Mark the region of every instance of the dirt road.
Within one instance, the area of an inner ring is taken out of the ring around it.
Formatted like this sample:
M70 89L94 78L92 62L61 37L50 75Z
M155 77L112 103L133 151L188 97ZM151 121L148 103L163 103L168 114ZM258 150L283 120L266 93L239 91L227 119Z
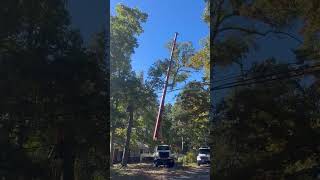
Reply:
M153 165L149 164L146 164L140 163L142 164L129 164L127 168L125 169L118 167L120 166L114 166L116 167L112 168L111 175L111 179L118 180L133 180L137 179L137 180L141 179L156 180L177 180L181 179L200 180L209 180L209 172L210 166L205 166L195 167L197 166L189 167L182 167L168 168L162 167L156 168L151 166Z

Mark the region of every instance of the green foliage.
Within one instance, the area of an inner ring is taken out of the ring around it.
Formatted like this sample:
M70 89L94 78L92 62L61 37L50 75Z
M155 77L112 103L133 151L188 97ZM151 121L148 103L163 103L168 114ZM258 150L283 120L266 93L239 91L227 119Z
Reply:
M192 71L191 70L190 66L191 62L191 58L194 54L194 50L193 45L189 42L180 42L182 43L177 42L175 50L173 56L173 63L171 64L171 68L169 82L169 87L174 88L178 83L185 82L189 76ZM149 70L148 73L149 78L147 83L152 87L157 90L163 88L164 83L167 72L168 67L170 62L169 59L157 60ZM171 53L172 44L173 46L172 42L169 42L166 47Z
M147 18L147 14L143 13L139 10L135 8L130 8L124 5L120 4L121 5L117 5L116 10L117 16L111 16L110 19L111 28L110 29L110 55L111 61L110 67L111 79L118 77L130 75L131 71L130 57L134 52L134 48L138 47L137 39L136 36L140 35L143 31L141 24L145 22ZM111 89L111 92L117 92L116 88L115 90Z
M121 4L116 7L117 16L111 17L110 43L111 47L110 51L111 59L111 64L110 71L111 77L110 88L111 96L110 94L111 104L111 117L113 118L111 121L111 128L113 129L121 125L121 118L123 122L126 117L125 109L128 104L128 97L131 88L135 86L131 83L139 83L131 71L131 61L130 57L134 50L138 45L136 36L144 32L140 24L146 21L147 15L141 12L137 9L132 9Z
M233 90L228 98L216 106L210 135L211 145L214 149L211 177L217 179L310 179L313 171L319 164L313 162L312 159L320 159L314 143L310 139L318 138L319 134L317 126L314 126L314 119L318 119L317 106L318 98L317 83L307 87L301 85L300 79L291 79L275 81L261 85L251 85ZM247 55L254 53L255 48L258 37L281 37L289 39L297 44L293 51L300 62L308 61L317 62L319 51L319 19L316 15L319 11L319 1L287 0L256 0L252 1L230 0L216 0L211 3L210 24L211 28L211 64L229 67L231 65L238 64L242 70ZM249 72L251 77L289 69L286 65L278 65L268 60L260 64L253 64ZM314 72L317 82L319 76ZM213 75L210 79L214 81Z
M176 101L174 105L169 104L165 106L162 125L163 127L163 135L165 142L169 144L174 146L176 152L182 152L181 144L183 138L184 144L184 153L192 149L205 145L209 134L208 130L209 120L209 111L208 90L204 88L202 83L196 82L190 82L181 92L178 96Z
M195 152L191 151L189 151L184 157L183 155L183 160L182 161L184 165L192 163L196 163L196 158L197 154Z
M110 34L111 36L110 43L111 47L110 51L111 59L111 64L110 71L111 76L110 89L111 94L110 97L111 105L110 109L111 115L111 131L113 131L117 128L123 128L125 123L127 119L127 115L126 108L128 105L129 101L135 99L131 96L135 93L135 86L141 82L136 78L133 72L131 72L131 61L130 57L134 50L138 45L136 36L144 32L140 24L146 21L147 15L141 12L137 9L133 9L121 4L116 6L116 11L117 15L110 18L111 24Z
M184 151L186 152L192 149L192 148L201 146L205 144L209 134L208 132L209 116L209 92L208 87L204 86L202 82L192 82L190 83L186 83L186 85L179 94L177 98L177 102L173 104L167 104L165 107L162 118L162 135L164 142L171 145L174 152L182 152L181 144L183 138L184 144ZM168 87L172 89L178 85L188 80L190 73L205 69L206 73L205 77L209 77L209 37L202 42L206 49L200 52L195 54L195 50L193 46L190 42L177 42L175 50L173 54L173 60ZM148 72L148 77L146 82L146 86L154 90L162 90L169 63L169 59L160 59L152 65ZM150 138L151 137L158 108L156 103L153 101L149 101L148 103L152 102L153 108L149 115L139 119L139 124L143 125L149 130L147 130L149 138L143 139L152 146L154 145ZM172 46L172 42L168 42L166 46L170 53ZM204 19L208 19L208 7L204 15ZM207 0L207 5L210 3ZM146 119L143 122L142 119Z
M212 147L214 147L213 160L212 175L217 178L232 179L238 176L245 179L266 178L279 179L308 169L320 165L311 159L319 158L316 148L317 146L311 139L319 137L319 129L315 129L311 127L312 114L317 108L314 103L319 102L318 95L312 95L313 89L307 88L300 85L298 79L290 79L288 80L281 80L262 85L259 84L239 90L225 100L223 108L218 109L215 113L215 122L211 132ZM252 67L252 76L256 73L262 74L277 69L283 69L287 65L277 65L270 61ZM294 154L292 151L293 147L295 150Z
M207 82L208 80L209 82L210 68L210 42L209 36L202 41L203 47L204 48L194 54L191 58L191 61L189 66L195 69L199 70L204 69L205 73L204 76Z
M121 4L116 7L116 15L111 18L111 38L110 42L111 48L111 66L110 89L111 93L110 97L111 103L111 133L112 137L111 142L112 146L115 143L123 148L126 146L125 141L128 130L132 129L130 136L129 148L136 148L138 143L142 143L150 145L154 144L152 137L153 130L158 106L157 101L157 97L153 89L145 80L141 73L137 75L137 73L132 71L131 64L131 56L134 52L134 49L138 47L137 36L143 33L142 23L146 22L147 18L147 15L136 8L131 8ZM128 127L128 123L129 115L126 108L130 105L133 105L134 110L132 127Z
M206 38L201 41L202 45L202 49L201 49L197 52L194 53L190 60L189 67L191 67L198 70L204 70L205 74L204 73L204 78L207 82L209 81L210 71L210 38L209 34ZM205 0L206 6L203 15L203 20L208 24L210 24L210 15L211 17L210 10L210 1L206 0Z
M45 179L52 176L52 169L57 158L62 158L63 162L70 167L64 170L65 177L75 175L72 167L77 159L86 159L90 148L95 147L97 154L101 155L99 159L106 161L106 151L105 140L106 127L104 124L107 116L105 110L105 88L107 84L106 80L104 54L98 51L104 48L104 43L93 43L97 45L90 48L85 47L79 32L71 28L69 18L63 1L1 1L1 15L9 15L6 20L2 21L5 28L1 28L0 43L0 70L1 74L0 95L2 99L0 106L0 127L1 137L0 146L5 153L1 160L1 167L7 167L2 171L7 179L16 179L20 177ZM57 139L63 132L66 140L66 148L61 147ZM94 158L95 169L105 171L106 165L95 163L100 160ZM102 33L95 41L104 42L105 34ZM56 154L58 149L67 155L63 157ZM16 10L16 14L11 13ZM56 148L52 152L52 147Z

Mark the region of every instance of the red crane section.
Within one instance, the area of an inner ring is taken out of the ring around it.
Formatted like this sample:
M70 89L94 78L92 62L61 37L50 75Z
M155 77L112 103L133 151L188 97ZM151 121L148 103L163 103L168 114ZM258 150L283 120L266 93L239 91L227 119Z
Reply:
M155 126L153 137L154 142L155 141L160 139L160 135L159 131L161 126L162 114L164 109L165 95L166 97L167 87L168 83L170 74L172 61L173 57L173 54L175 49L177 36L178 36L178 33L176 31L175 36L173 42L169 63L169 65L167 71L165 82L163 90L163 93L161 99L158 113Z

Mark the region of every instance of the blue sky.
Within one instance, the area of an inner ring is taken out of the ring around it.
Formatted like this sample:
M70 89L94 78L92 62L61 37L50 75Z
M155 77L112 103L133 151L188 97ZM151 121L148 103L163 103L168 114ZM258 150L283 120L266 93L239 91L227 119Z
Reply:
M187 41L191 41L196 49L201 48L200 40L206 37L209 33L209 26L203 22L202 15L205 8L205 4L203 0L173 0L157 0L159 1L151 0L111 0L110 2L111 14L115 15L115 7L119 2L130 7L136 7L148 14L148 21L143 26L145 32L138 37L139 46L135 51L132 57L132 67L137 73L142 71L146 74L150 66L158 59L169 58L170 52L165 48L165 44L169 41L172 41L175 32L179 32L177 42ZM175 91L167 94L166 99L166 103L171 103L175 101L175 95L179 92ZM198 73L191 76L190 79L197 79L201 78L202 74Z

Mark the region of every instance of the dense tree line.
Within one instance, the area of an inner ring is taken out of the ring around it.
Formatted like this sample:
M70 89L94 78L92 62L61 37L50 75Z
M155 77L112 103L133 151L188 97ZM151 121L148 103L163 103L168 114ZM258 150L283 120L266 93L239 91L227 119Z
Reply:
M57 0L53 1L17 1L1 1L0 56L0 70L1 74L0 89L1 102L0 107L0 140L1 153L0 162L0 178L5 179L57 179L61 176L65 179L89 179L100 176L106 178L107 168L106 123L108 115L106 108L107 97L105 92L107 86L105 52L106 35L103 31L92 38L90 45L85 45L79 31L71 28L70 19L64 1Z
M116 8L116 14L111 17L111 109L111 154L114 154L114 150L116 145L124 149L135 148L139 142L147 145L152 149L155 144L160 143L152 141L152 136L159 104L157 93L162 91L167 70L169 63L169 59L159 59L150 67L146 73L146 77L133 71L131 65L131 56L134 52L134 49L138 47L137 36L143 32L142 24L147 21L147 15L136 8L131 8L120 3ZM191 73L202 70L203 66L199 64L201 57L193 58L196 52L191 42L178 42L174 54L171 75L169 81L169 93L182 84L181 91L178 96L178 100L173 104L166 104L163 117L162 130L162 139L164 143L172 145L174 152L182 152L181 145L183 137L186 151L192 150L204 144L208 137L209 109L209 92L207 86L203 86L202 82L188 82ZM169 55L172 45L171 39L166 45ZM133 118L131 119L128 111L128 107L133 108ZM126 143L128 138L130 138L130 143ZM206 48L208 48L208 43L205 44ZM126 165L126 161L121 164ZM206 78L204 74L204 82Z

